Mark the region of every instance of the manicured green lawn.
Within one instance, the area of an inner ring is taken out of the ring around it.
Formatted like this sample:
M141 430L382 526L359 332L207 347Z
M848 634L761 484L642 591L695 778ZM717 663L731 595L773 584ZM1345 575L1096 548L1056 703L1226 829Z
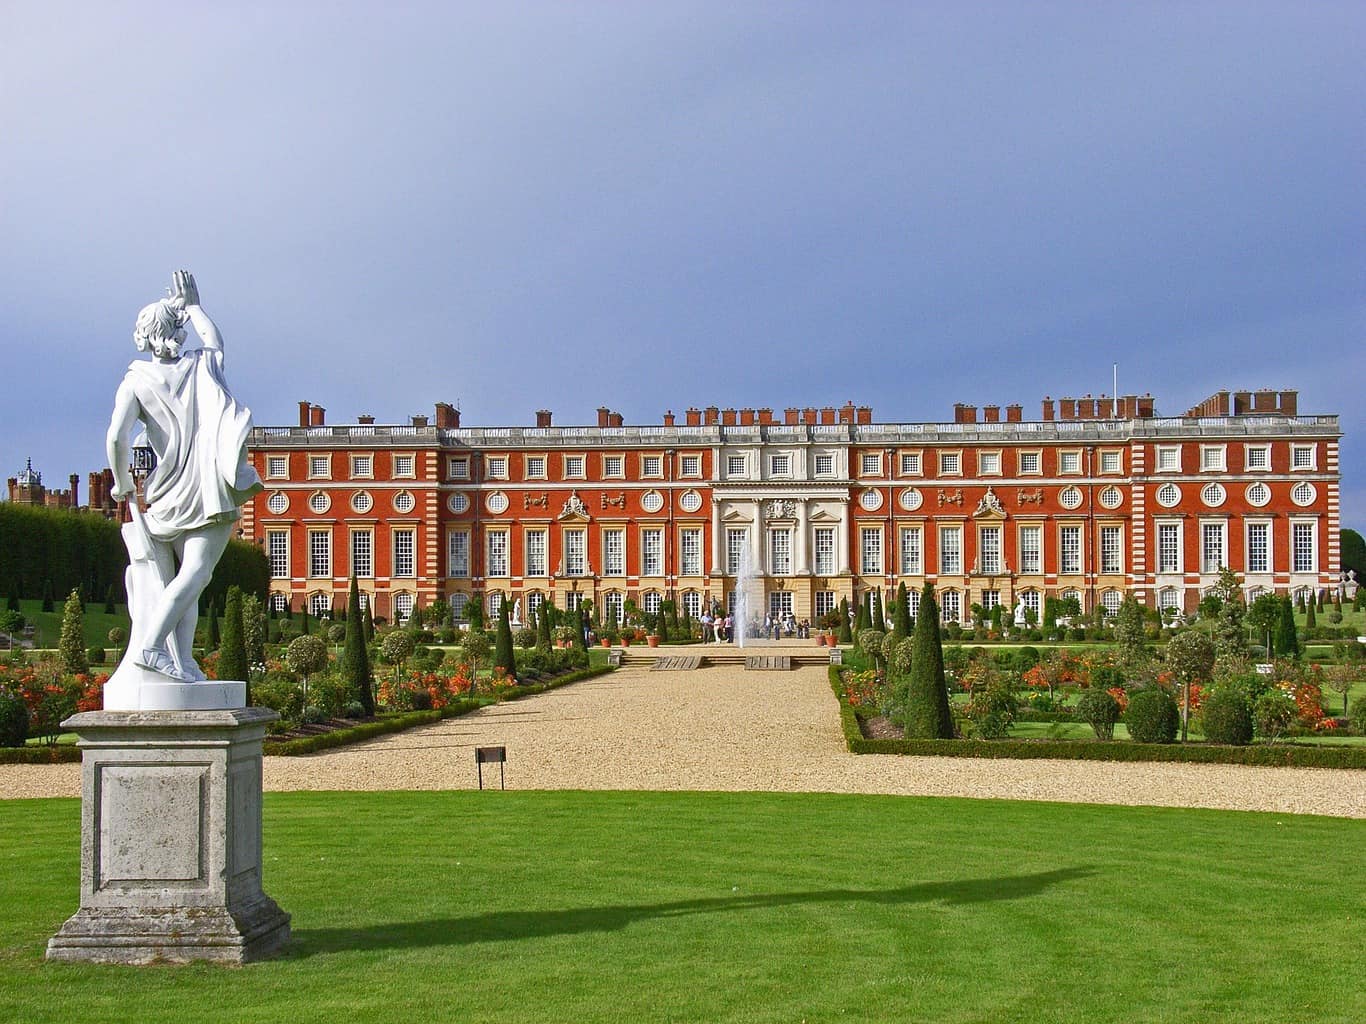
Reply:
M239 970L206 967L131 969L47 965L40 957L45 939L77 905L78 804L74 801L0 802L0 1021L46 1022L391 1021L760 1022L839 1021L1084 1022L1354 1022L1366 1018L1360 874L1349 860L1366 839L1362 821L1266 814L839 795L455 792L270 795L266 805L266 888L294 917L295 941L285 958Z
M86 647L98 646L110 649L110 660L106 668L112 668L114 656L113 646L107 639L109 630L116 626L128 631L129 621L126 605L116 604L116 614L108 615L104 611L105 606L102 599L85 606L83 620ZM25 616L27 623L35 628L33 639L36 647L55 648L60 640L61 624L65 595L61 595L55 603L53 612L47 613L41 611L42 601L37 599L20 601L20 611Z

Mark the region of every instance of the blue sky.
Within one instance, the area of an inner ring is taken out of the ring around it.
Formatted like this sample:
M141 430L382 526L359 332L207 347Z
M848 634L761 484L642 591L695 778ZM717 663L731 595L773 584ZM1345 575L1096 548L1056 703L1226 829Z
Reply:
M292 423L301 398L326 406L330 421L399 420L450 400L475 424L528 424L543 406L561 423L590 422L601 404L647 424L691 406L872 405L879 421L948 420L954 403L1019 403L1036 419L1041 396L1108 392L1116 360L1122 392L1152 392L1162 413L1178 414L1218 388L1299 388L1301 412L1343 415L1344 525L1366 528L1365 347L1366 7L1358 3L617 3L108 5L13 1L0 8L0 340L9 373L0 469L11 476L30 454L50 484L99 467L113 388L132 357L132 318L186 266L227 338L230 382L261 424Z

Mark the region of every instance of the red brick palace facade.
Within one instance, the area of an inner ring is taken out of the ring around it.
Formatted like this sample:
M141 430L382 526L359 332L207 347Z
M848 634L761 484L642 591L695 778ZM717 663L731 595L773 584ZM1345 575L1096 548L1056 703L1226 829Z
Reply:
M1220 392L1180 417L1158 417L1149 397L1044 399L1041 420L1025 421L1020 406L956 406L953 423L876 423L867 407L771 410L689 409L680 424L668 413L661 425L631 426L606 408L593 426L551 426L551 413L540 411L534 427L464 427L451 405L402 425L328 425L321 408L300 402L299 426L255 428L249 453L267 488L244 509L243 533L263 545L271 562L273 600L318 611L342 607L353 572L379 617L403 617L411 607L445 598L457 612L475 594L493 607L506 596L521 615L546 599L561 607L586 597L613 614L630 598L649 611L667 597L694 615L709 601L729 602L743 585L750 606L814 618L847 597L853 602L875 588L935 586L946 619L966 618L972 604L1041 607L1043 596L1078 596L1084 609L1116 609L1127 592L1147 604L1192 611L1223 565L1238 572L1248 592L1313 590L1337 584L1339 568L1339 429L1336 415L1299 416L1295 392Z

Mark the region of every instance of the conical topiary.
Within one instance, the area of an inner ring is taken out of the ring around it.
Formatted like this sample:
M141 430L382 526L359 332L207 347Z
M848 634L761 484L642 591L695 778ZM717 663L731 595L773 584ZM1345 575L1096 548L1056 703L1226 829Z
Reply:
M848 598L841 598L839 609L839 624L837 628L837 639L840 644L852 644L853 639L849 615Z
M72 674L85 673L89 671L89 666L84 635L83 618L83 608L79 592L73 589L65 602L62 619L59 646L59 652L65 672Z
M374 717L376 711L372 677L365 634L366 624L368 620L368 601L364 613L361 608L357 579L353 574L351 578L347 609L346 632L340 668L344 679L355 693L367 717Z
M514 648L509 616L509 601L506 597L500 603L499 615L495 640L494 668L504 670L507 679L516 679L516 665Z
M224 618L219 649L218 677L222 680L248 681L248 664L243 621L242 594L238 585L229 586L225 602Z
M898 584L896 600L896 607L893 632L903 638L911 637L913 628L909 608L908 593L904 581Z
M908 683L904 726L906 739L953 739L954 728L946 684L938 611L932 584L927 583L922 593L914 637L914 650Z

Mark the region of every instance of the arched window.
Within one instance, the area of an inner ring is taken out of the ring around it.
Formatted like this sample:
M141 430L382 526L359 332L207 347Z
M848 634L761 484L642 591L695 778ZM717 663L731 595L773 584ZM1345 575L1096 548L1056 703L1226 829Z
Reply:
M649 614L658 614L662 601L662 597L660 593L656 591L651 591L644 594L642 600L642 607L645 612Z
M450 596L449 603L451 608L453 621L457 622L461 621L465 618L466 606L468 604L469 598L467 594L463 592L456 592Z
M939 599L941 603L941 618L943 622L958 622L961 618L961 594L955 590L947 590L940 595Z
M326 615L330 615L332 610L331 595L320 591L311 595L309 599L309 612L316 618L320 618Z
M1180 591L1176 588L1169 587L1162 589L1159 593L1159 607L1165 611L1169 609L1179 609L1181 606L1181 600Z
M393 596L393 607L396 621L400 623L407 620L411 616L414 606L414 595L410 592L401 592Z
M702 604L702 597L700 593L695 591L687 591L682 596L682 607L685 615L694 618L699 618L701 614Z
M278 613L284 612L288 609L289 603L288 596L283 593L275 592L270 595L270 605L272 609Z
M603 619L605 624L616 625L620 624L623 618L624 596L621 592L613 591L605 594L603 598Z
M1117 590L1106 590L1101 596L1101 604L1104 609L1107 616L1112 616L1116 615L1123 601L1123 594Z

